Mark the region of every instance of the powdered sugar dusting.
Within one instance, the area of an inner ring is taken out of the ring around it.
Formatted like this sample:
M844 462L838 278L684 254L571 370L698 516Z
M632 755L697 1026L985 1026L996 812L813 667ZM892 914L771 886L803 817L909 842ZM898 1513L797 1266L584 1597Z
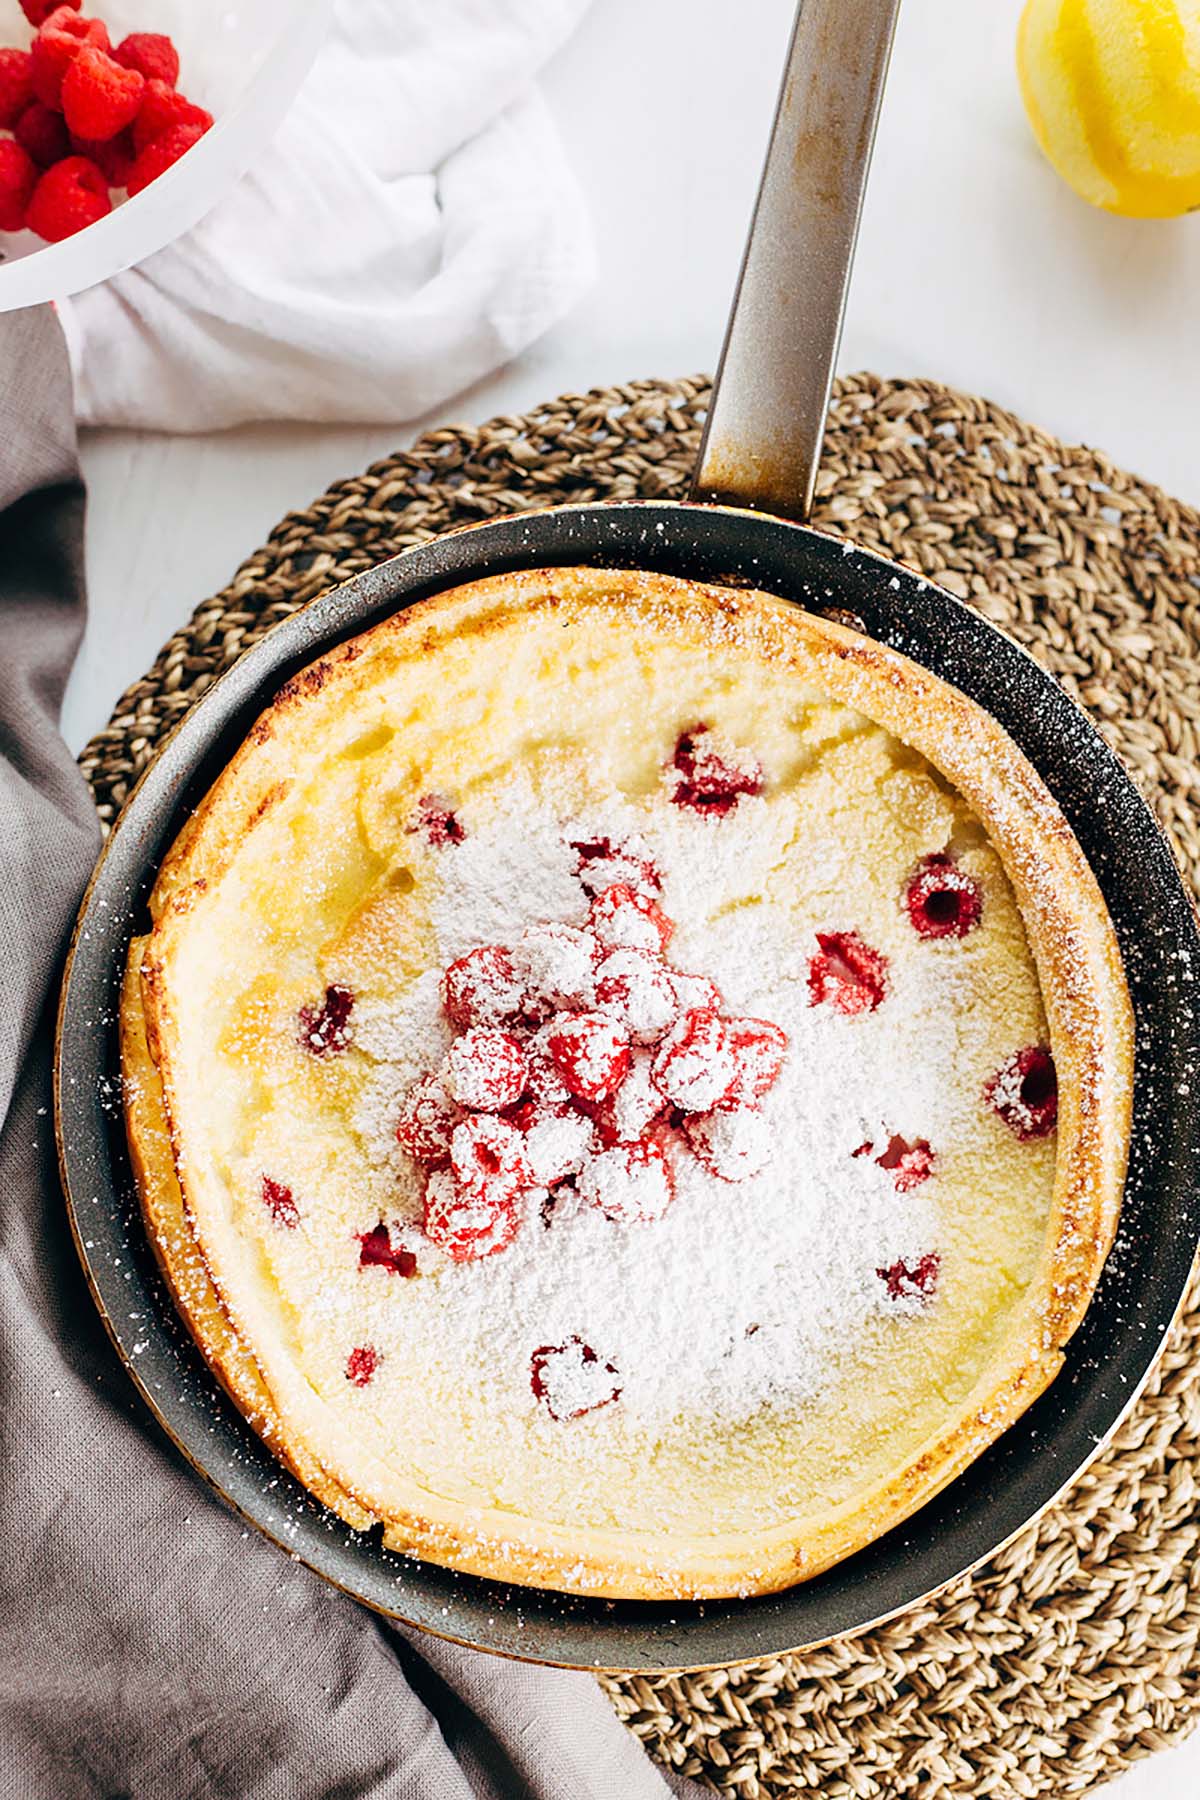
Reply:
M566 840L558 820L535 806L528 792L517 791L511 805L454 848L453 857L445 857L446 875L438 884L433 901L433 918L441 960L446 964L481 944L515 942L527 926L556 922L580 925L587 920L588 899L576 876L577 855Z
M439 972L434 968L420 975L391 1001L360 1000L355 1013L356 1046L373 1060L411 1071L410 1078L434 1066L449 1049L452 1034L441 1004Z
M617 1368L576 1335L561 1344L540 1346L534 1351L530 1365L530 1385L535 1397L544 1404L552 1417L559 1421L580 1417L620 1398L622 1390Z
M728 1012L767 1020L785 1030L791 1045L777 1079L749 1120L706 1126L696 1154L664 1151L675 1198L666 1204L662 1168L653 1157L633 1171L593 1156L585 1205L567 1187L532 1209L502 1254L444 1266L434 1279L404 1283L404 1328L440 1359L476 1370L481 1391L501 1410L535 1405L528 1376L533 1351L584 1343L598 1362L572 1351L555 1362L566 1388L620 1382L620 1402L605 1413L648 1428L687 1414L738 1420L768 1403L801 1404L828 1384L843 1346L871 1321L922 1309L931 1295L904 1287L901 1307L880 1270L927 1267L940 1242L936 1178L903 1189L876 1156L855 1155L866 1142L884 1149L896 1134L936 1145L978 1146L993 1123L970 1080L947 1081L945 1072L978 1060L979 1023L962 961L936 954L894 957L886 1011L852 1019L811 1001L807 976L813 944L771 882L785 859L791 828L785 814L750 794L718 822L652 799L638 805L618 798L566 824L515 788L511 802L438 861L432 911L439 957L447 961L488 942L516 942L526 929L587 922L588 900L570 838L637 839L662 875L662 908L678 925L667 956L698 985L711 977ZM358 1120L375 1161L395 1160L388 1104L399 1088L389 1054L402 1048L405 1073L438 1065L447 1039L430 1021L428 979L422 976L386 1014L365 1012L359 1042L370 1056L386 1055L360 1102ZM547 1118L531 1143L540 1182L580 1161L579 1121ZM419 1209L412 1178L397 1196L397 1222L411 1224ZM632 1078L643 1086L651 1052L639 1052Z

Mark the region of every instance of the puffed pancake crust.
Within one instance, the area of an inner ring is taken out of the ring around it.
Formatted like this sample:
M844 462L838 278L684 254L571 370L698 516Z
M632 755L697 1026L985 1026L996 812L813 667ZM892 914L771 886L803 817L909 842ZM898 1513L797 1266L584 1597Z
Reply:
M770 1593L811 1577L906 1519L992 1443L1053 1379L1091 1297L1117 1224L1130 1124L1133 1024L1115 937L1091 869L1045 785L1000 727L964 695L891 650L770 595L616 570L552 569L488 578L412 605L288 680L176 840L153 887L150 931L131 946L121 1017L127 1130L147 1228L177 1305L218 1378L272 1449L322 1501L357 1528L382 1522L386 1545L459 1570L594 1596L684 1599Z

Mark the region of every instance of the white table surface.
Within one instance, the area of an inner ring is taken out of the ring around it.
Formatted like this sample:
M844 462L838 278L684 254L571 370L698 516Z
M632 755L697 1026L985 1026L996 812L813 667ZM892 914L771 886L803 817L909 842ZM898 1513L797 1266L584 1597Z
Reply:
M1055 178L1033 145L1019 101L1012 56L1018 0L905 0L877 146L841 360L842 368L935 377L998 400L1068 439L1088 442L1187 500L1200 504L1200 380L1195 297L1200 291L1200 217L1167 223L1123 221L1087 209ZM713 369L753 197L790 22L791 0L601 0L544 83L595 217L601 277L575 313L516 363L443 409L443 418L480 420L566 391L641 376L668 376ZM68 694L63 727L76 748L105 721L117 696L200 599L219 588L283 513L413 436L429 419L404 428L258 427L188 439L105 431L88 434L83 456L91 493L88 535L91 624ZM1200 1791L1200 1740L1143 1765L1110 1789L1116 1800L1176 1800Z

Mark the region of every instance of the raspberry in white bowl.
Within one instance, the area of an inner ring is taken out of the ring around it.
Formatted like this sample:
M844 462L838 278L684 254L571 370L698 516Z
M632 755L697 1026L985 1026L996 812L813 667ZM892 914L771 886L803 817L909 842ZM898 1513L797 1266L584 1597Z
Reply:
M146 259L195 225L247 169L273 137L325 37L331 0L259 0L256 5L231 8L217 0L59 0L2 0L0 7L0 132L0 209L0 312L66 298ZM85 65L66 81L70 66L82 51Z

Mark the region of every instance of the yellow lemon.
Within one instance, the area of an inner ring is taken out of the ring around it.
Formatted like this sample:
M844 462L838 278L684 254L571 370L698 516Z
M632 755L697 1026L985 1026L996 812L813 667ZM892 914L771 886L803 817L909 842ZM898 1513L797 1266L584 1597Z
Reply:
M1130 216L1169 217L1200 207L1200 0L1027 0L1018 31L1017 61L1024 102L1038 142L1055 168L1078 194L1098 207Z

